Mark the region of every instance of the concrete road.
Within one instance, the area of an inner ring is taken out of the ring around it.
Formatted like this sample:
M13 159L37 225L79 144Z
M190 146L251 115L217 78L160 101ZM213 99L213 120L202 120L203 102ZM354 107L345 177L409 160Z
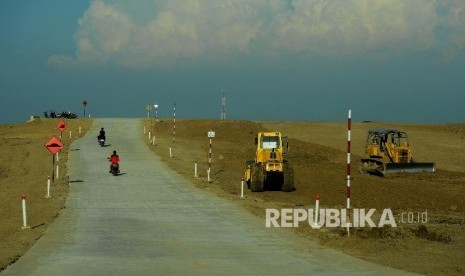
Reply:
M198 189L166 166L143 142L142 127L138 120L124 119L96 119L93 128L88 135L72 144L70 154L70 192L65 209L31 250L17 262L4 271L1 275L215 275L300 275L319 274L323 275L374 274L398 275L400 272L365 262L331 250L323 249L319 246L299 237L287 230L265 227L265 220L253 216L236 204ZM109 167L107 158L115 148L121 156L121 175L115 177L108 173ZM98 147L96 136L101 126L106 128L109 147Z

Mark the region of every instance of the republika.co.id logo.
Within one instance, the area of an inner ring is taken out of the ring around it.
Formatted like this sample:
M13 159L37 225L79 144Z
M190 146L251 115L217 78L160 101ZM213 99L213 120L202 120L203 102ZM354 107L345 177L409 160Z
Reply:
M347 209L325 209L323 208L316 212L312 209L274 209L268 208L266 211L266 227L299 227L299 223L308 223L312 228L316 229L324 227L332 228L341 227L363 227L367 226L372 228L379 227L383 227L387 225L393 227L397 227L397 223L391 209L383 209L380 216L376 215L376 209L350 209L350 221L348 221L348 213ZM413 213L401 213L401 223L427 223L427 212L420 213L418 213L418 220L413 220Z

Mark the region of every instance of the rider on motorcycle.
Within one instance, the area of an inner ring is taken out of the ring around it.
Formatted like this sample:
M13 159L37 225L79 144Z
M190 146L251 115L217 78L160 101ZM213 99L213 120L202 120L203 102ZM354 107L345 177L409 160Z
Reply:
M117 165L116 166L118 169L118 174L119 172L119 163L120 159L115 150L114 150L112 155L109 157L108 158L109 162L111 162L110 167L110 171L109 171L110 173L113 171L111 170L113 165Z
M101 139L106 140L104 128L102 127L99 134L98 139L99 140Z

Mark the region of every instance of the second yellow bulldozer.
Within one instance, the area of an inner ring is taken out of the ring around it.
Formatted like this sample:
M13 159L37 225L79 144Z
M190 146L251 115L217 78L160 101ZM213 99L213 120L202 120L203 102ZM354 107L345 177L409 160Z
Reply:
M430 172L435 172L436 168L434 163L423 163L415 162L413 158L412 150L410 146L406 132L400 131L393 129L373 129L368 131L368 136L366 141L365 152L366 156L361 160L362 164L360 168L360 172L383 176L387 174L405 172L409 173Z
M246 161L245 179L248 187L254 192L261 192L265 190L280 190L286 192L290 192L295 190L293 169L288 160L284 160L284 156L288 151L288 144L287 137L283 137L280 132L259 132L255 139L256 149L255 160Z

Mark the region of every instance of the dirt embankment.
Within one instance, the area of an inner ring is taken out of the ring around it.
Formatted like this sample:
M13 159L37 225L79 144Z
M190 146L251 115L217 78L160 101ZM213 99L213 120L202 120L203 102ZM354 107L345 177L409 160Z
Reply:
M384 208L392 209L398 228L354 228L348 238L345 228L327 228L316 230L304 224L292 229L303 236L368 261L408 271L429 274L463 274L465 270L465 201L465 172L461 164L465 163L465 154L456 149L465 145L465 125L422 126L387 124L353 124L353 165L351 197L352 208L376 208L379 216ZM344 208L346 200L346 134L345 124L319 123L263 122L203 120L176 120L176 139L174 142L172 120L162 120L157 123L153 120L145 120L145 128L155 134L156 140L155 146L146 138L147 144L173 168L191 180L197 187L209 190L219 195L238 202L257 216L264 217L266 208L313 208L315 195L320 195L322 208ZM408 132L418 160L436 162L439 169L435 174L399 175L382 178L360 174L357 169L363 148L366 131L374 127L386 127L397 128ZM246 199L239 200L240 180L243 175L246 160L254 159L255 147L253 142L257 132L265 129L281 131L290 138L290 152L287 157L294 166L296 191L289 193L270 191L259 193L246 192ZM213 129L217 134L213 141L212 184L206 181L208 142L206 132ZM194 179L194 162L198 162L200 178ZM427 217L427 221L417 221L422 215ZM173 157L169 158L169 147L172 147Z
M52 155L43 145L54 135L61 136L56 126L60 119L39 119L24 124L6 125L0 126L0 215L1 219L0 228L0 271L4 269L10 264L14 262L22 255L41 237L48 226L64 207L68 192L68 178L66 174L69 147L72 142L85 134L92 124L92 119L82 119L64 120L67 126L63 134L62 141L64 146L59 155L59 160L54 164L59 166L59 176L51 187L51 198L46 198L47 190L47 178L52 172ZM30 229L21 230L22 223L21 195L26 194L27 204L27 223ZM81 134L79 134L79 126L81 126ZM72 138L68 135L71 130Z

